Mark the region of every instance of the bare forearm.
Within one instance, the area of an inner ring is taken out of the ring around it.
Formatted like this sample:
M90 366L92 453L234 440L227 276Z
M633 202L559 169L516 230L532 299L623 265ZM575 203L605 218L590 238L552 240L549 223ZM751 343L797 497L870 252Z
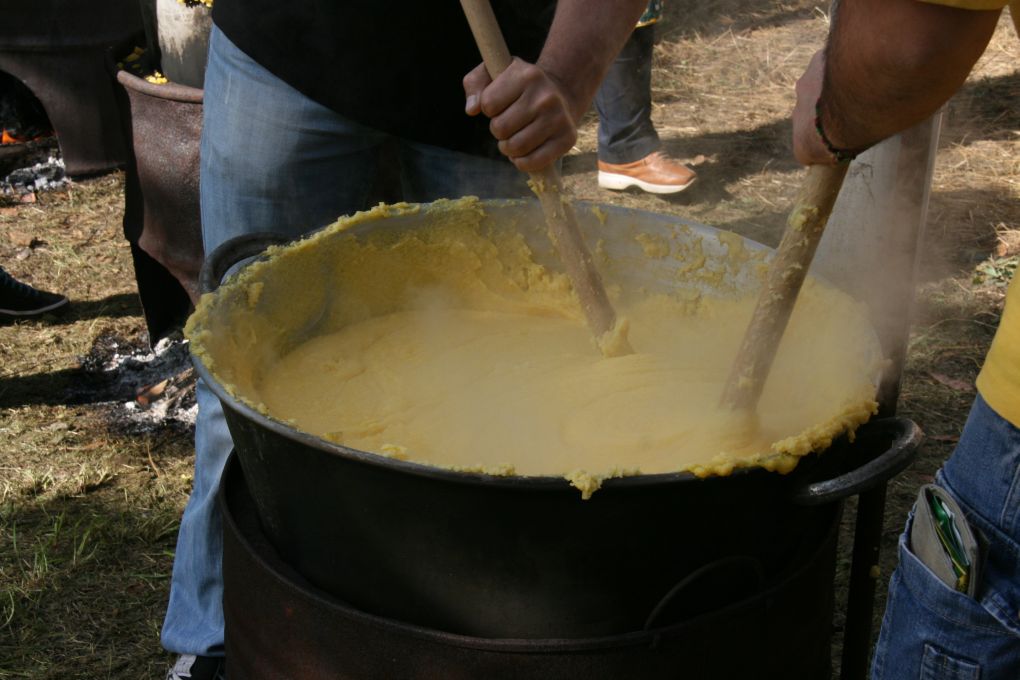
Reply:
M647 0L559 0L550 32L537 65L558 82L566 97L575 121L585 113L610 65L626 41L647 4Z
M961 86L993 34L1000 11L961 10L912 0L841 0L827 47L820 105L825 133L836 148L858 150L863 149L930 116Z

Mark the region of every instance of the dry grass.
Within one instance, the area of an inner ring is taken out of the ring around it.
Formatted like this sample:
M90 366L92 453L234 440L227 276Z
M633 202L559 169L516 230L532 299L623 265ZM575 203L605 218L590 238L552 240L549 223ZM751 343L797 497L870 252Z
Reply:
M39 195L37 203L0 207L0 262L16 276L46 289L63 291L73 299L71 311L59 318L0 327L0 433L6 444L0 452L0 678L159 677L165 660L156 637L163 610L177 524L190 477L190 438L174 430L141 437L118 434L97 406L87 402L89 377L80 366L98 339L110 334L144 343L144 327L136 297L129 251L121 233L123 176L115 174L77 184L68 191Z
M0 678L157 678L167 660L158 643L178 518L189 489L192 452L189 433L173 428L131 435L109 424L106 407L88 402L82 358L113 336L136 346L145 342L129 252L121 234L122 176L115 174L77 183L70 190L41 195L35 204L0 205L0 263L21 279L70 295L73 309L61 318L0 327L0 531ZM825 2L723 0L711 3L673 0L660 27L653 78L655 122L668 151L679 158L702 156L699 186L675 198L600 192L595 183L595 118L585 119L577 149L564 164L568 183L577 197L679 215L775 244L802 174L789 155L789 120L793 83L826 32ZM971 385L1000 314L1004 282L1015 268L1020 247L1020 122L1018 109L1020 49L1005 20L988 52L962 92L949 105L933 187L926 244L921 255L922 280L899 411L920 423L929 435L917 463L891 485L882 569L891 571L895 538L918 483L928 479L951 451L973 396Z

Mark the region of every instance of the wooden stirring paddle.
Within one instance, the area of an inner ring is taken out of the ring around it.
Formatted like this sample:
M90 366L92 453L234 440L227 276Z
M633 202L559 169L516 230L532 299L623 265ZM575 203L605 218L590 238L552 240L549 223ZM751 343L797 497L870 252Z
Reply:
M800 290L847 172L848 164L844 163L836 166L810 166L804 184L788 219L784 235L769 268L766 281L759 295L756 307L735 360L721 398L721 404L736 411L754 412Z
M557 168L553 165L540 172L530 173L530 186L540 200L550 238L576 293L590 330L604 356L618 356L632 353L624 328L618 327L616 314L610 302L589 250L586 245L569 196L565 191ZM510 65L512 58L488 0L461 0L462 7L490 77L494 80Z

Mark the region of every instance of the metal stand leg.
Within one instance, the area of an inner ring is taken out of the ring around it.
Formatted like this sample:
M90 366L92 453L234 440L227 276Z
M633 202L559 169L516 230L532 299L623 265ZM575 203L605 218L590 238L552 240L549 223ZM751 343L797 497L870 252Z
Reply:
M886 484L863 493L859 497L856 519L853 552L844 635L840 680L864 680L867 676L875 590L878 579L884 575L880 574L878 566L886 496Z

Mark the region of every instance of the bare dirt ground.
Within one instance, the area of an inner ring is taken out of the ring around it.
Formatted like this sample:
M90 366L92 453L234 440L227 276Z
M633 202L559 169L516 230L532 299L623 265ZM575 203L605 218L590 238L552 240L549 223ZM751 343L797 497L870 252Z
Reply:
M40 195L34 204L9 200L0 205L0 263L21 279L69 295L73 307L61 317L0 327L0 650L0 678L160 678L168 659L158 642L178 521L189 490L193 452L188 424L164 419L151 424L124 416L138 389L153 385L151 373L132 373L117 356L148 350L145 326L136 296L129 249L121 234L123 176L117 172ZM797 1L727 0L710 3L674 0L659 27L653 82L656 124L669 154L697 160L700 182L675 198L600 191L595 180L595 117L585 119L577 150L566 159L564 173L576 197L678 215L775 244L803 172L791 159L789 137L794 82L826 33L825 3ZM1016 268L1020 248L1020 46L1005 17L991 46L962 91L949 104L934 177L926 240L920 254L921 275L899 410L920 424L928 436L916 463L891 484L881 567L886 576L894 566L895 539L918 485L928 479L951 452L974 394L973 382L1000 315L1004 286ZM850 551L842 547L837 582L843 584ZM158 389L147 393L154 407L162 397Z

